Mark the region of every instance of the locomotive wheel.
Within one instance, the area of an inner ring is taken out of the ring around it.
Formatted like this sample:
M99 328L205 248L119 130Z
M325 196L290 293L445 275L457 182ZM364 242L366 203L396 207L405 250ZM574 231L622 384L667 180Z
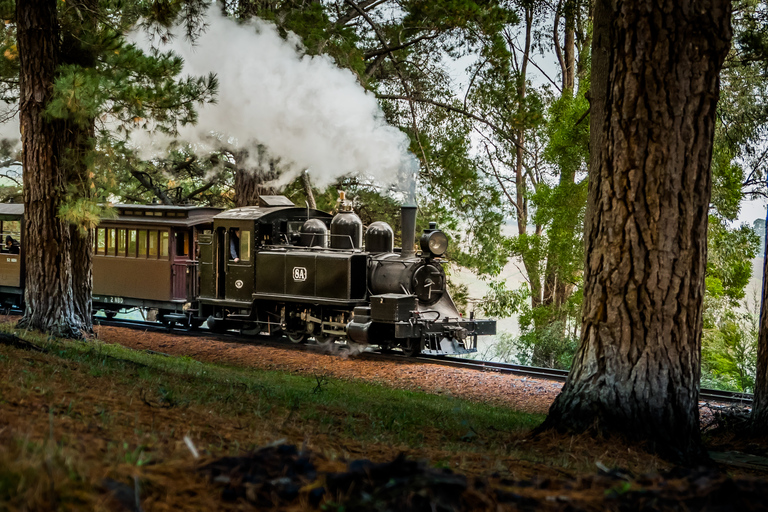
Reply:
M209 316L206 322L208 329L215 333L223 333L227 331L227 327L225 323L224 319L212 316Z
M412 357L416 356L421 352L418 348L420 340L419 338L409 338L401 347L405 356L408 357Z
M319 334L314 336L317 345L328 348L332 347L335 343L337 337L334 335Z
M307 342L308 336L305 332L286 332L285 334L290 341L295 344L302 344Z

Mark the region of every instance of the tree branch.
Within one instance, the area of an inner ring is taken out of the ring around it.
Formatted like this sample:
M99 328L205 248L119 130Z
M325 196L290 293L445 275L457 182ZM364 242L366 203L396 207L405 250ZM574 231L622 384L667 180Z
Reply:
M381 94L376 96L378 99L401 100L420 102L429 104L443 108L447 110L455 112L475 120L491 128L514 145L522 149L527 153L526 149L518 144L516 137L491 121L476 115L466 110L452 105L421 97L411 97L399 95L385 95Z
M174 203L163 190L155 185L151 177L148 173L130 168L130 173L148 190L153 193L166 205L173 205Z
M405 42L393 47L387 48L382 48L370 51L364 54L364 59L367 60L371 58L376 56L385 54L406 48L424 40L431 40L436 38L439 36L439 32L434 34L426 34L418 37L410 41Z

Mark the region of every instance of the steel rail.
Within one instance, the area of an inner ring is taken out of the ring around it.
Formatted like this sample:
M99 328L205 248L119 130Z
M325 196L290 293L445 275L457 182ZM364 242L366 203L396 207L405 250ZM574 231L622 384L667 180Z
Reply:
M533 367L508 363L482 361L445 356L433 356L421 355L417 359L426 363L484 371L518 375L544 379L561 382L565 381L569 372L565 370ZM700 388L699 401L705 401L722 402L747 405L751 405L753 398L752 393L747 393Z

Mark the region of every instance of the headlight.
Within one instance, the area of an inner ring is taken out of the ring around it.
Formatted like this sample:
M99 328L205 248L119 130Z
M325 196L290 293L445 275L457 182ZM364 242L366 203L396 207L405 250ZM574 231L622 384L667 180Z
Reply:
M448 240L446 236L443 232L433 228L425 231L420 240L420 244L422 251L427 252L436 257L442 256L447 251L448 245Z

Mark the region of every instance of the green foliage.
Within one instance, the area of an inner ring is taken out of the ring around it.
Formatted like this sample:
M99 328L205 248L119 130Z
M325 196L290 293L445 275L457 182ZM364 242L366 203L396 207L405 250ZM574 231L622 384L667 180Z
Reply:
M496 360L538 367L562 369L570 369L579 339L565 332L562 322L556 321L547 324L543 327L527 331L516 337L509 333L502 333L485 357Z
M498 360L515 362L539 367L560 368L569 369L579 341L579 315L582 298L582 293L580 289L569 297L568 301L561 307L549 306L538 306L533 309L530 305L530 293L528 287L524 286L517 290L508 290L502 280L489 283L489 291L480 306L484 313L492 317L500 317L518 315L520 335L516 337L508 333L503 333L486 356Z
M546 129L547 135L547 145L544 152L545 158L559 169L560 173L570 177L579 172L585 172L589 153L589 118L587 114L589 110L589 103L583 93L573 96L567 93L552 102L548 110ZM586 87L582 84L581 90L588 90L588 86Z
M95 228L102 219L116 218L117 212L108 205L98 204L90 200L82 198L75 198L62 204L59 210L59 217L78 227L82 233Z
M457 307L460 312L466 312L468 309L470 304L469 291L468 285L461 283L456 283L449 274L447 277L447 289Z
M718 217L711 216L708 231L708 252L706 281L707 287L707 293L715 299L725 298L731 306L735 306L744 296L746 287L751 277L752 271L751 261L757 254L760 239L754 232L751 226L745 225L735 229L728 229Z
M706 280L706 292L704 300L701 373L702 386L731 390L748 391L753 389L756 367L757 327L759 312L743 301L746 287L752 275L752 259L757 255L759 239L751 227L746 225L730 230L719 217L710 216L708 239L709 243Z
M528 286L524 284L519 290L511 290L506 287L506 282L502 280L495 280L488 283L488 291L479 304L480 309L488 316L492 318L504 318L530 311L529 301L530 297L530 292Z
M702 338L702 387L711 387L719 389L749 392L754 390L757 359L758 320L759 312L745 303L742 310L726 305L716 318L709 312Z

